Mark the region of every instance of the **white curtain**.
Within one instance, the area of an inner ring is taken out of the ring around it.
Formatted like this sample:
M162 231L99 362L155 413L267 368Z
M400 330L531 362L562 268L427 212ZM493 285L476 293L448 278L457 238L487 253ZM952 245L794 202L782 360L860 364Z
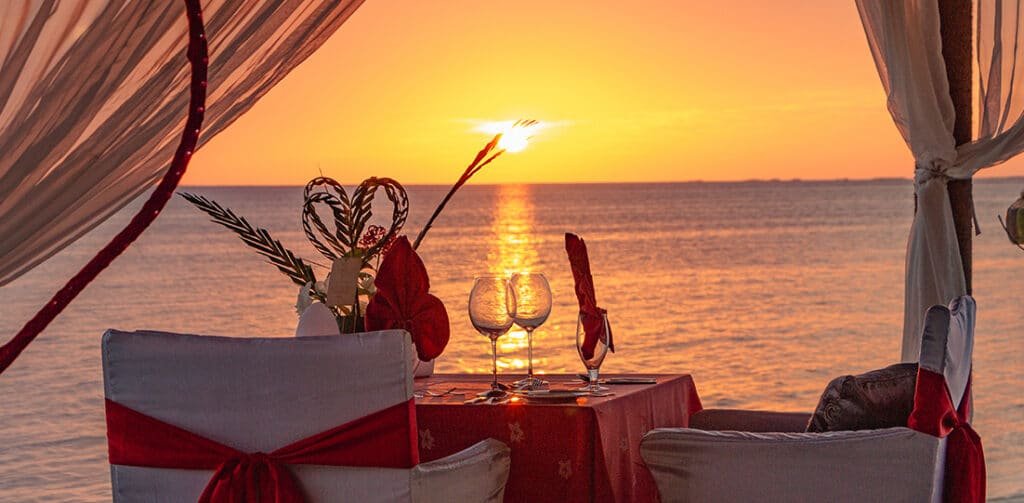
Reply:
M934 304L945 305L965 292L965 281L946 187L948 180L970 178L977 171L1004 162L1024 150L1024 36L1021 32L1021 0L977 0L975 43L979 72L979 109L976 115L976 140L956 148L953 134L955 114L949 91L942 53L937 0L857 0L857 5L872 53L886 93L889 111L915 159L915 185L918 197L918 210L915 216L907 248L905 314L902 353L903 361L916 361L920 347L921 327L925 311Z
M11 281L73 242L154 184L166 170L183 128L189 96L189 69L185 55L187 27L182 0L133 1L129 0L13 0L0 2L0 287ZM210 55L206 113L200 144L205 143L235 120L316 49L356 10L363 0L203 0L203 8Z

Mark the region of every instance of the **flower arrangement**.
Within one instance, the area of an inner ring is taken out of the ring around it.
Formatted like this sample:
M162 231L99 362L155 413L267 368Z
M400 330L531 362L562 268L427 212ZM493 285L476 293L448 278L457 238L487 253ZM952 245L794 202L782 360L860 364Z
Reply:
M338 181L325 177L314 178L305 186L302 219L304 234L317 251L331 263L328 267L299 257L263 228L252 225L248 220L216 202L201 195L184 192L178 194L211 217L212 221L236 233L245 244L261 255L300 288L295 310L300 314L317 301L324 304L334 313L341 334L366 331L368 322L378 328L385 326L392 329L393 322L384 322L384 298L371 305L380 284L375 281L379 271L389 263L387 276L393 279L402 277L395 269L406 264L416 269L416 287L423 297L429 296L425 270L415 251L454 194L474 175L506 151L500 143L503 133L497 133L478 153L436 208L411 245L401 233L409 213L408 197L402 185L394 179L372 177L365 180L349 194ZM391 204L391 222L385 226L370 223L374 198L382 192ZM435 357L444 348L416 343L420 357ZM537 125L537 120L520 120L511 125L519 134ZM419 299L411 302L436 307L441 301ZM396 243L401 243L399 256L387 259ZM330 270L321 280L312 265ZM427 318L437 321L448 320L435 312ZM327 211L332 218L324 220L317 208ZM447 325L443 341L447 342ZM402 327L412 331L416 326Z

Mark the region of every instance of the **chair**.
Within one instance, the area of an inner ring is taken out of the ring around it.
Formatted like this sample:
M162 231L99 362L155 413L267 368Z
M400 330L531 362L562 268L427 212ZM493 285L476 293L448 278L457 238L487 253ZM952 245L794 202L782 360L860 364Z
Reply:
M662 502L703 501L731 502L777 501L798 502L809 501L856 502L871 501L906 502L942 501L946 446L946 440L905 427L871 430L804 433L798 420L809 416L749 411L716 411L705 414L698 422L707 430L691 428L663 428L648 432L641 441L641 453L658 486ZM934 306L926 315L920 366L945 376L955 408L963 397L969 379L974 330L975 304L970 296L953 300L949 307ZM752 426L756 431L728 431L735 426Z
M400 408L411 399L413 391L410 356L413 347L408 333L398 330L336 336L296 338L235 338L108 330L102 342L105 393L108 403L112 402L246 453L270 452L288 444L393 406ZM288 465L307 501L422 502L444 501L489 502L502 500L509 469L509 449L498 440L486 440L447 458L406 468L327 466L307 464ZM111 464L113 500L119 502L197 502L214 471ZM406 448L416 452L416 432L407 426L409 414L405 411Z

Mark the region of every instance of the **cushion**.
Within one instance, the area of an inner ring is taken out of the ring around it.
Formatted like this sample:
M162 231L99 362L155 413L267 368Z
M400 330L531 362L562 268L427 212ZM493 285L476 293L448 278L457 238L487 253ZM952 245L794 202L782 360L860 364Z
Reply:
M858 375L847 375L832 380L826 388L807 426L807 432L877 429L901 426L905 426L913 406L918 364L914 363L901 363Z
M710 430L724 430L754 432L804 432L810 419L810 413L804 412L778 412L754 410L719 409L703 409L690 416L688 427L693 429Z

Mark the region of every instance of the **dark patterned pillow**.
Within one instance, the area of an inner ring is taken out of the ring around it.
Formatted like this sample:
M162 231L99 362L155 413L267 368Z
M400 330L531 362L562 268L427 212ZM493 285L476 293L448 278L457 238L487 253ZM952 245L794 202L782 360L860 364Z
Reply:
M855 376L849 375L837 378L830 382L821 397L817 407L808 424L806 431L811 432L875 429L902 426L906 426L908 418L912 410L918 365L914 363L901 363Z

